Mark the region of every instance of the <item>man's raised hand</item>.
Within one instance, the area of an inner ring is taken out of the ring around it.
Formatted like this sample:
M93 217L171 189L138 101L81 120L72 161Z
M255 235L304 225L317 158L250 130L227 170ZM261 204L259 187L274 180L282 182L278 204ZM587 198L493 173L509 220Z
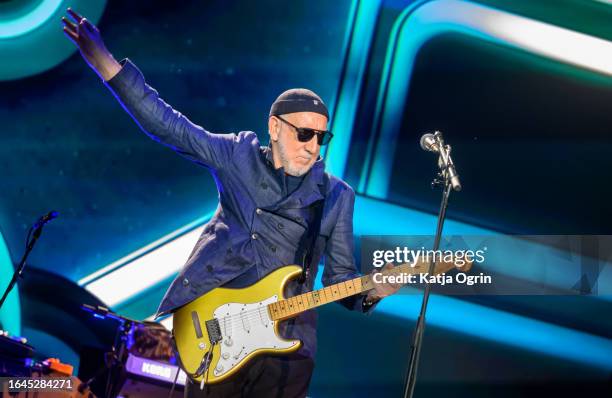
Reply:
M99 29L85 18L70 8L68 8L67 12L70 18L62 17L63 29L65 34L77 47L87 63L103 80L108 81L121 69L121 65L114 59L112 55L107 49L102 39Z

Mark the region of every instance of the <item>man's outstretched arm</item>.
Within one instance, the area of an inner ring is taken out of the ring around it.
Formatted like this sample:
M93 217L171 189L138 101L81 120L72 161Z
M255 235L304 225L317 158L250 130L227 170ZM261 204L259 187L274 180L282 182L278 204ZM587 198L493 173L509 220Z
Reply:
M105 46L98 28L73 10L67 9L71 19L62 18L65 34L78 48L83 58L105 83L145 133L192 160L214 168L221 168L230 160L234 145L240 139L234 135L224 135L212 134L192 122L161 99L156 90L147 85L140 71L128 60L118 62Z

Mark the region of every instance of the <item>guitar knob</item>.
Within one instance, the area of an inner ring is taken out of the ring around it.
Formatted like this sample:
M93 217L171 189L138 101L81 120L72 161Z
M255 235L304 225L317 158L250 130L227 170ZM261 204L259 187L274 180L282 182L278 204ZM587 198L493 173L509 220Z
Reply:
M223 366L219 364L218 366L217 364L216 371L219 372L223 371L224 367L223 369Z
M233 342L231 338L227 338L224 340L224 344L229 347L233 345Z
M200 350L204 350L206 348L206 344L204 342L200 342L198 345L198 347Z
M229 359L230 355L230 354L226 352L222 354L222 358L225 360Z

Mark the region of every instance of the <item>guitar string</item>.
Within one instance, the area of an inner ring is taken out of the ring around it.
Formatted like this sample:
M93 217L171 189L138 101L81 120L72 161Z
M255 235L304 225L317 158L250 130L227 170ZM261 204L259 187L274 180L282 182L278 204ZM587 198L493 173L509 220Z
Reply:
M232 328L237 324L244 324L245 321L261 321L262 311L267 312L266 310L269 305L264 306L256 309L244 311L240 314L231 314L218 319L221 328L226 323L228 318ZM348 297L355 294L350 294L349 296L341 297L335 297L332 293L332 300L324 302L320 299L317 300L313 299L314 305L309 302L307 298L306 298L300 302L306 302L309 307L314 307ZM286 298L282 300L287 302L285 305L286 310L289 309L289 312L293 312L293 308ZM301 310L298 305L294 306L298 308L297 314L308 309ZM307 294L311 294L314 292L306 293ZM327 296L323 299L327 300ZM334 292L337 293L338 289ZM323 294L319 294L320 297ZM298 295L293 297L299 297ZM280 301L274 302L279 303Z
M261 321L262 312L268 317L267 310L268 305L251 310L247 310L239 314L231 314L217 319L219 320L220 326L225 323L228 318L230 323L231 321L232 326L244 323L244 321ZM306 301L311 308L324 303L319 298L319 301L313 301L315 302L314 306L307 300L303 300L302 302ZM293 308L289 304L285 304L285 308L292 312L293 312ZM298 308L298 313L306 310L310 308L303 309L305 310L300 309L298 305L294 306Z
M361 289L354 288L356 289L343 297L335 297L340 289L335 290L331 293L325 294L323 291L330 288L335 285L325 287L325 288L310 292L304 293L305 297L300 303L305 301L310 308L300 309L298 304L292 305L289 301L290 298L300 297L300 295L278 301L270 304L278 303L284 301L286 301L285 310L294 313L293 306L297 307L296 315L302 312L320 305L329 303L358 294L359 294L358 290L362 290L366 286L363 282ZM228 321L233 331L234 325L242 326L243 329L247 329L244 324L245 322L256 321L262 322L262 310L266 316L267 315L265 310L271 305L269 304L258 308L245 311L240 314L231 314L218 319L220 326L226 329ZM323 296L323 301L320 297L318 300L313 298L314 305L309 301L306 295L313 295L316 293L319 297ZM330 294L332 298L332 300L327 299ZM349 288L344 288L348 292ZM342 291L340 294L343 295Z
M271 308L269 305L285 301L285 311L289 311L293 315L294 310L292 305L289 301L290 298L300 297L300 295L292 297L288 298L251 310L247 310L240 314L231 314L221 318L218 318L219 324L227 333L228 323L232 331L236 325L240 326L244 329L250 329L245 327L244 323L254 321L255 323L265 321L267 324L265 317L262 321L262 315L266 315L271 322L272 320L268 313L267 308ZM304 293L304 299L300 303L306 301L308 308L304 309L300 309L298 304L296 304L297 310L296 315L302 312L320 305L329 303L358 294L363 291L369 289L363 289L366 285L362 283L362 289L357 289L343 297L335 297L339 290L335 290L331 295L332 299L328 300L328 295L323 292L326 289L330 288L334 285L323 288L315 291ZM313 297L314 305L308 300L307 295L313 295L315 294L319 296L318 302ZM393 271L399 271L399 266ZM345 289L348 293L348 289L345 286ZM321 300L320 296L323 296L323 300ZM274 312L270 309L270 313ZM356 291L361 290L360 292Z
M231 314L221 318L218 318L219 322L225 322L228 318L234 324L243 322L243 320L248 320L259 319L262 314L262 310L267 316L267 309L270 305L265 305L267 306L260 307L256 309L245 311L239 314ZM285 308L290 310L290 312L293 312L293 305L286 304ZM306 310L310 308L303 309L305 310L300 309L298 305L294 306L298 308L298 313ZM321 304L321 300L315 302L315 306ZM312 307L313 305L309 303L308 306ZM308 301L304 300L300 302ZM273 312L272 310L269 312Z

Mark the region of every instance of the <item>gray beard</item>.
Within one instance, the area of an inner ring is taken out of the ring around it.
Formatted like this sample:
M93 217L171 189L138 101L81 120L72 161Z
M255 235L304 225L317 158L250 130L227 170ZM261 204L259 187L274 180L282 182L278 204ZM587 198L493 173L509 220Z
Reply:
M295 167L291 165L290 161L287 156L286 148L282 140L278 140L279 155L281 160L282 167L283 167L286 174L293 176L298 177L302 176L307 173L310 168L309 166L299 167Z

